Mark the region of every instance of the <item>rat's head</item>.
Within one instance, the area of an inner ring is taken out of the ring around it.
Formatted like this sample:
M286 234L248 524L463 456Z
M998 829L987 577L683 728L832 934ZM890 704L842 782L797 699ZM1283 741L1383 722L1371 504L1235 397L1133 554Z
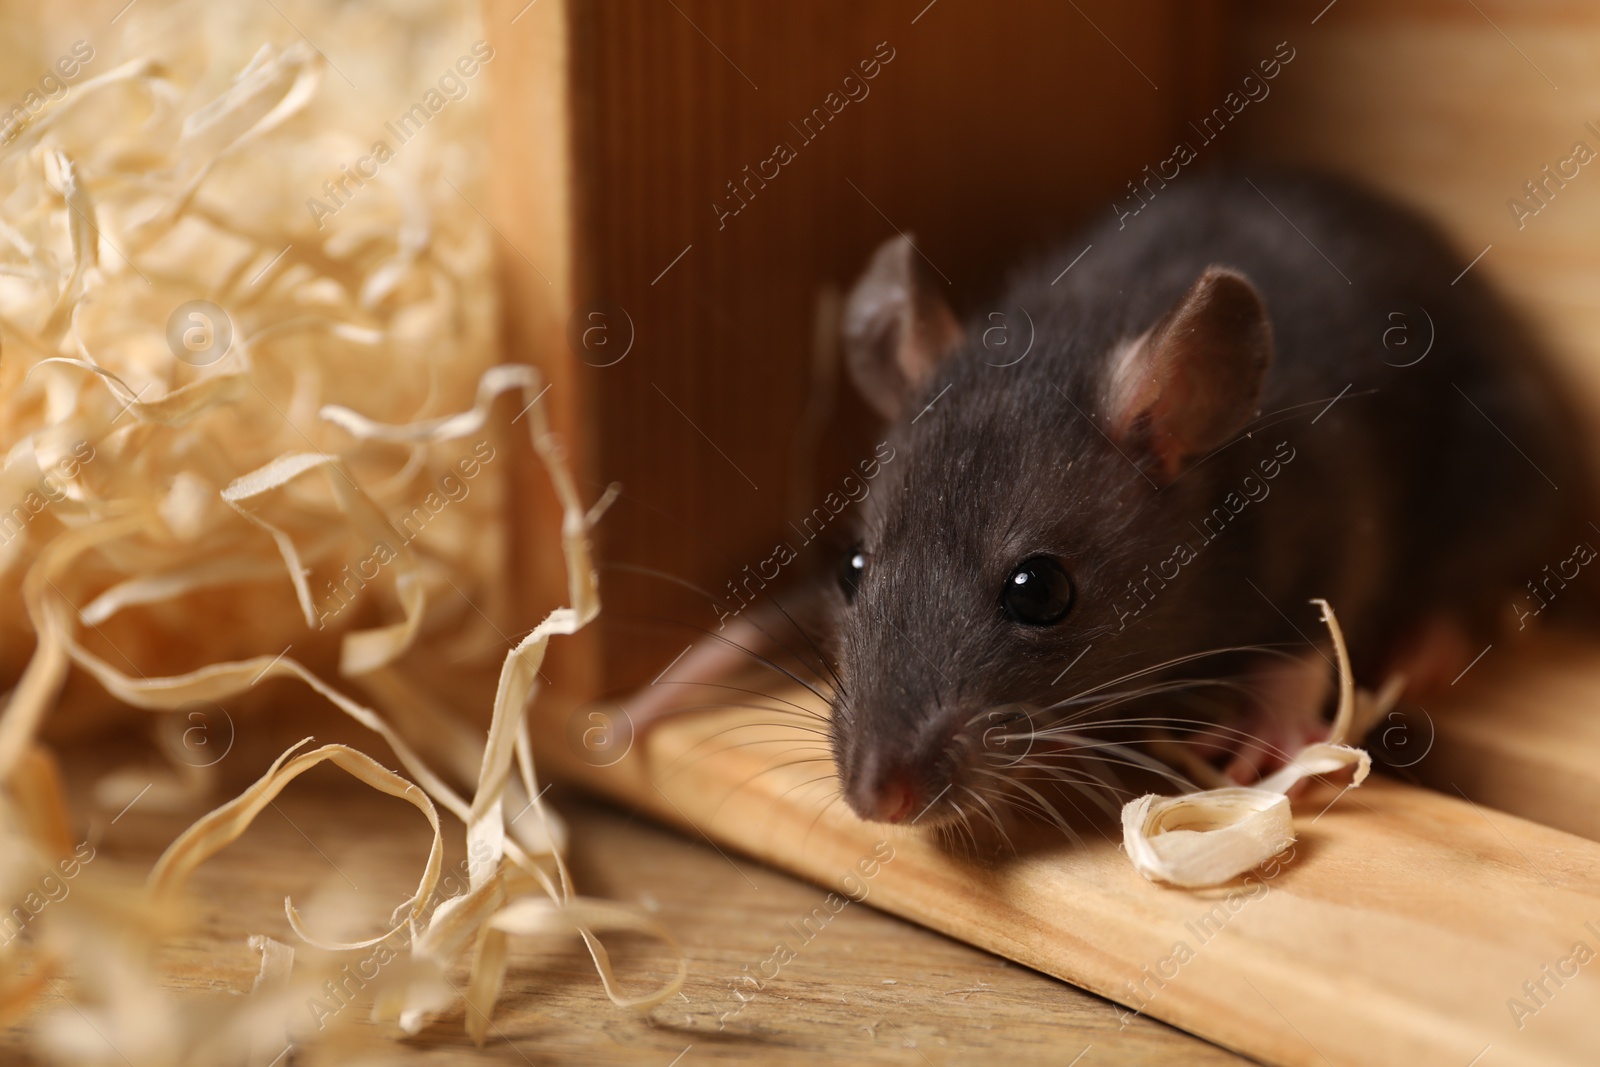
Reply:
M1170 554L1200 478L1179 479L1192 462L1234 437L1255 412L1271 350L1271 328L1256 289L1232 270L1209 268L1168 308L1140 322L1074 322L1068 305L1036 315L1033 361L1000 369L966 338L905 238L881 248L848 302L844 332L851 374L866 398L892 425L889 458L862 507L860 539L840 567L836 648L841 685L833 718L833 748L846 801L864 819L926 826L946 822L1002 793L1046 728L1066 715L1059 702L1169 656L1205 622L1202 590L1166 582L1159 611L1140 612L1138 636L1124 635L1134 602L1129 583Z

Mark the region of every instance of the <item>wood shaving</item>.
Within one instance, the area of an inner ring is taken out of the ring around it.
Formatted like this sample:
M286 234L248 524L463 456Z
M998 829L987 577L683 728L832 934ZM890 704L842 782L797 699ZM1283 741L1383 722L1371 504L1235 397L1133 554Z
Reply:
M1404 684L1404 678L1392 677L1376 697L1355 688L1344 638L1330 604L1318 599L1336 651L1339 699L1329 741L1306 746L1283 767L1250 787L1238 786L1205 790L1171 798L1150 794L1127 803L1122 810L1123 846L1135 868L1147 878L1184 888L1203 888L1223 884L1257 867L1290 846L1296 839L1287 791L1307 777L1329 775L1354 767L1349 788L1358 787L1370 772L1371 761L1367 752L1344 742L1360 738L1392 706Z

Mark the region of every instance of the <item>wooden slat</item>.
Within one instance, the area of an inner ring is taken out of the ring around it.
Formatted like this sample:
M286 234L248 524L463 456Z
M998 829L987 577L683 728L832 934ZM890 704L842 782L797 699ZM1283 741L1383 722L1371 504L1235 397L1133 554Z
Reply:
M883 840L895 851L869 882L871 903L1088 989L1259 1059L1278 1064L1465 1065L1490 1047L1494 1064L1575 1064L1600 1047L1600 985L1589 976L1557 988L1541 968L1565 966L1578 942L1600 949L1600 845L1453 797L1381 778L1341 797L1330 787L1297 802L1297 855L1274 876L1224 891L1186 892L1151 885L1134 872L1114 839L1092 836L1082 845L1044 838L1008 861L980 862L948 854L924 835L864 825L837 804L822 804L830 785L815 762L783 766L807 741L760 712L733 710L687 716L659 727L616 765L595 769L558 746L545 757L592 786L710 839L835 888ZM1522 983L1544 980L1553 994L1544 1006L1528 998ZM1530 1010L1515 1018L1513 997Z

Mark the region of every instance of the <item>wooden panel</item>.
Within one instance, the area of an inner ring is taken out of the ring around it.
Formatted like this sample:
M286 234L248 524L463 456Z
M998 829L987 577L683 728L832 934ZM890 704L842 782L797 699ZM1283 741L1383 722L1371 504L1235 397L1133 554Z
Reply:
M962 306L978 308L1007 265L1088 214L1109 210L1115 192L1168 152L1172 132L1213 74L1214 5L1162 0L1013 3L1002 8L922 0L866 5L844 1L758 6L723 0L538 5L518 18L519 0L493 0L488 24L516 76L497 103L501 229L525 253L550 234L517 203L551 178L538 153L558 150L525 68L545 58L538 34L559 31L547 9L566 13L573 277L567 313L596 326L594 351L578 344L558 385L577 394L561 403L578 438L589 491L619 479L625 494L597 535L602 562L654 569L714 591L768 556L784 524L816 507L835 474L870 450L872 426L862 405L842 393L814 328L820 294L850 283L874 247L899 229L913 233ZM688 641L681 624L707 625L716 619L707 602L661 578L606 568L601 673L619 691L654 675ZM521 300L543 301L548 290L539 279L512 277L508 301L515 324ZM518 328L514 345L556 340L551 330ZM830 414L841 429L820 432Z
M500 60L486 67L494 96L488 115L490 201L484 218L498 235L498 281L503 297L503 345L506 358L536 363L550 385L544 399L553 427L567 439L579 470L590 450L589 421L565 339L574 283L574 243L569 84L568 6L566 1L487 0L484 6L485 31ZM497 446L513 457L506 515L511 524L507 570L512 588L511 617L499 622L507 634L525 632L554 607L568 602L563 561L557 549L561 515L547 475L533 455L522 424L507 427L505 420ZM559 686L587 693L597 685L594 633L582 633L564 642L565 655L553 658L546 672Z
M756 711L690 715L662 727L611 768L591 768L557 746L546 757L583 780L677 825L845 892L862 883L861 864L887 841L893 860L870 865L872 903L1059 977L1269 1063L1463 1066L1493 1048L1493 1064L1581 1063L1600 1042L1600 983L1547 978L1546 967L1574 971L1600 947L1600 845L1455 798L1382 778L1342 797L1330 786L1297 802L1295 858L1268 875L1268 867L1230 888L1192 893L1158 887L1136 875L1113 836L1032 841L1019 859L978 861L951 855L921 835L862 823L828 798L832 788L815 763L793 763L806 739ZM1524 983L1544 983L1545 993L1530 993Z
M1600 222L1600 173L1592 166L1569 165L1570 180L1552 182L1541 203L1528 196L1527 183L1544 181L1543 167L1563 164L1579 141L1600 153L1600 72L1593 59L1600 46L1600 7L1577 2L1518 3L1502 0L1457 3L1440 0L1308 0L1283 3L1241 2L1232 57L1239 63L1287 39L1299 53L1268 99L1241 118L1240 156L1313 164L1357 175L1405 199L1446 224L1467 259L1488 249L1476 267L1513 295L1548 336L1591 413L1600 411L1600 251L1591 238ZM1525 215L1510 207L1517 200L1538 211Z

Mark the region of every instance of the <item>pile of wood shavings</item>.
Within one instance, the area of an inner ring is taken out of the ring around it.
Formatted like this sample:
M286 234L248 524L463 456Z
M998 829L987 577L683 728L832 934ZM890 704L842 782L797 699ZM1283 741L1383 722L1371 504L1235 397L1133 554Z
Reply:
M235 695L270 677L294 678L388 743L407 778L347 745L290 749L245 793L202 818L170 846L138 893L83 887L73 908L43 917L41 933L0 945L0 1019L17 1019L62 972L76 980L74 1003L36 1026L42 1053L71 1063L271 1063L297 1035L284 1022L327 977L329 954L404 941L406 962L376 980L377 1013L410 1034L464 996L468 1032L482 1042L505 974L509 936L578 932L615 1003L646 1007L676 993L685 971L654 993L630 999L617 988L595 931L622 928L672 940L632 910L576 897L559 854L565 831L538 801L525 713L550 636L576 632L600 610L586 536L610 497L585 510L548 428L533 369L495 364L490 242L480 216L442 169L462 156L446 122L428 130L440 143L397 156L377 182L327 220L306 212L305 198L366 144L343 133L341 107L327 101L328 62L298 33L279 29L225 85L203 63L210 42L243 32L241 17L212 7L151 7L127 21L166 38L165 53L113 60L103 43L94 69L30 116L0 155L0 445L0 596L10 601L3 644L15 682L0 718L0 900L19 900L73 849L56 768L36 737L75 668L130 707L160 712ZM195 867L230 843L293 778L324 761L413 806L430 824L434 841L416 890L374 938L318 942L286 900L287 918L311 956L265 937L254 996L197 1007L163 991L153 961L162 938L181 928L177 896ZM339 674L404 703L400 661L436 631L470 646L476 619L443 589L491 589L500 582L501 496L490 483L431 516L424 539L401 534L395 522L457 467L465 443L487 435L495 397L512 392L560 503L569 600L506 654L486 737L459 727L440 742L433 767L376 711L283 650L337 641ZM430 908L439 881L444 838L438 805L466 824L470 890ZM382 545L381 573L356 607L329 598L335 575ZM381 55L386 12L374 7L365 48ZM320 38L316 11L295 8L295 26ZM506 806L537 811L507 834ZM352 18L364 5L328 6L327 20ZM194 299L208 302L199 321L174 312ZM464 991L447 978L463 962L471 969ZM446 776L476 783L467 797Z

